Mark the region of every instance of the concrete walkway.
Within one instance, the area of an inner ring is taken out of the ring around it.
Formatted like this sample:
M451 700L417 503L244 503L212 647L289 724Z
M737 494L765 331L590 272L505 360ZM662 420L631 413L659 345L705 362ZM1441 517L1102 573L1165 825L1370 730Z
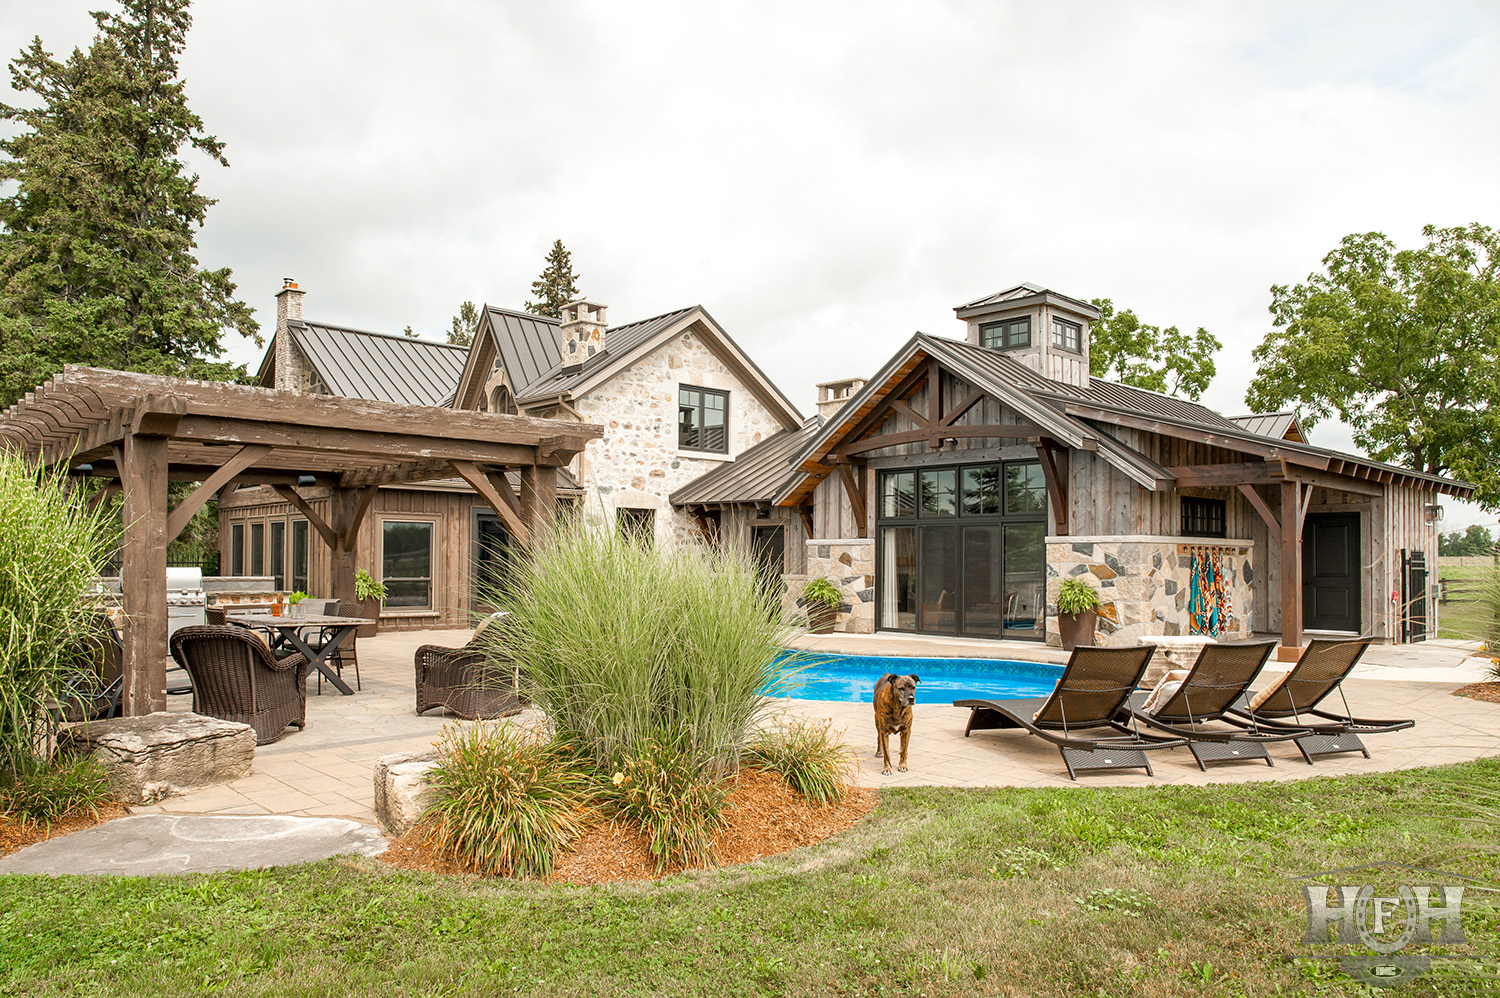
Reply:
M340 696L326 683L321 696L310 690L307 730L291 730L276 743L258 748L250 777L135 810L142 814L275 814L374 822L372 768L380 755L428 748L455 719L436 711L420 717L414 714L413 654L420 644L459 645L468 639L467 631L392 632L359 642L363 688L353 697ZM1362 716L1416 718L1415 729L1367 738L1373 757L1335 756L1308 767L1292 743L1271 745L1274 768L1258 763L1223 765L1202 774L1186 749L1152 753L1156 778L1119 772L1084 777L1080 785L1158 785L1162 783L1239 782L1380 771L1431 765L1500 754L1500 706L1449 695L1456 686L1481 678L1479 660L1464 661L1469 650L1450 641L1424 645L1372 647L1346 689L1352 709ZM987 786L1071 785L1055 747L1018 732L983 732L966 739L962 733L969 712L944 704L923 704L919 687L908 773L883 776L874 749L872 710L868 704L781 700L777 709L785 716L829 721L859 752L858 783L869 786L930 785ZM809 649L864 654L1064 660L1062 653L1029 643L957 642L925 637L845 635L803 636L795 643ZM190 697L172 697L171 709L188 710ZM1393 681L1418 676L1419 682Z

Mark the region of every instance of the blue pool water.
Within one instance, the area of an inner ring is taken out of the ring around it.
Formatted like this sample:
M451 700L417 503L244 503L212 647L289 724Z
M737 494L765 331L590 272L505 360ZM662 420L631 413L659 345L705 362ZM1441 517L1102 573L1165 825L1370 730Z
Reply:
M1064 671L1061 665L1004 660L859 656L807 652L799 661L811 663L809 668L790 678L789 688L778 695L814 700L872 703L875 683L886 673L917 674L921 680L916 689L917 704L951 704L954 700L1023 698L1048 695Z

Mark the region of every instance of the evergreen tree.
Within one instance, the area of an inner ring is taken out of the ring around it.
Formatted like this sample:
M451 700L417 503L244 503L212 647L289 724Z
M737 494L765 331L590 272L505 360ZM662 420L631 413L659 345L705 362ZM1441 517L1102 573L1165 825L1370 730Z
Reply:
M0 106L0 118L17 134L0 142L0 182L11 188L0 201L0 406L7 405L68 362L217 380L244 376L243 368L222 361L221 331L228 327L259 340L251 309L236 298L230 269L202 270L196 257L196 234L214 200L203 196L180 154L191 147L227 167L223 145L188 107L177 61L191 23L188 0L122 0L120 14L94 13L98 33L87 52L77 49L64 61L52 58L36 37L10 65L13 89L36 98L33 107Z
M559 238L554 244L546 259L546 266L537 281L532 283L532 294L538 300L526 303L525 309L534 314L560 319L562 306L580 298L577 286L580 276L572 271L570 254Z
M451 319L451 328L446 339L448 343L457 345L468 346L472 344L479 322L479 312L472 301L463 301L457 315Z

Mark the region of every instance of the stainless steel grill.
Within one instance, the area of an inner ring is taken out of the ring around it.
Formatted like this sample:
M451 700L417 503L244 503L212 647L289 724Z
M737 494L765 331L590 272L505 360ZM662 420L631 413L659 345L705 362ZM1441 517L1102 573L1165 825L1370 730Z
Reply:
M194 567L168 567L167 575L168 636L184 626L205 624L206 597L203 589L201 569Z

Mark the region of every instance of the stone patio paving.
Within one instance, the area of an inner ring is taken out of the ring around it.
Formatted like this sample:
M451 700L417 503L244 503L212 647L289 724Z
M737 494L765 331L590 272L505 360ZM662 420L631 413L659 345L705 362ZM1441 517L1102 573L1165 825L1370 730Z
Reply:
M1362 716L1416 718L1416 728L1367 738L1372 760L1355 755L1326 758L1309 767L1291 742L1269 745L1274 768L1260 762L1222 765L1202 774L1186 748L1151 753L1156 778L1140 773L1103 773L1069 781L1056 748L1021 732L980 732L967 739L962 735L968 712L945 704L922 704L919 686L908 772L883 776L874 749L872 710L868 704L783 700L778 708L787 715L830 720L859 752L858 783L869 786L1111 786L1248 782L1395 770L1500 755L1500 705L1451 696L1453 688L1481 677L1481 660L1464 660L1469 648L1452 642L1373 647L1346 686L1351 708ZM376 759L386 754L426 749L455 718L436 711L420 717L414 714L413 654L420 644L459 645L468 639L468 631L393 632L359 642L363 688L354 697L341 696L325 682L321 696L310 680L307 729L291 729L278 742L258 748L251 776L134 811L145 814L276 814L374 821L372 774ZM799 637L802 648L858 654L1009 658L1062 661L1063 654L1027 643L979 643L927 638L838 634ZM190 696L169 697L170 710L190 710Z

